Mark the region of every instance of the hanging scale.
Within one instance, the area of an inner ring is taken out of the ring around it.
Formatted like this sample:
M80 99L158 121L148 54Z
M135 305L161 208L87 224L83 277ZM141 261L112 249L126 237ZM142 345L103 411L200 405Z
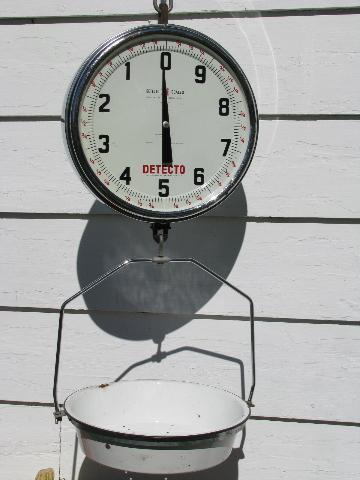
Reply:
M97 462L117 469L148 473L180 473L207 469L224 461L230 454L236 437L249 417L255 385L254 307L251 298L205 265L192 258L168 258L163 251L171 223L196 217L217 206L228 197L244 177L254 154L258 130L258 117L255 99L247 78L234 58L214 40L196 30L168 23L168 17L173 7L173 1L153 0L160 24L137 27L112 38L97 48L83 64L74 78L67 97L64 118L65 137L70 157L83 182L98 199L115 210L135 219L149 222L159 249L158 254L151 258L127 259L83 288L64 302L60 310L53 392L56 423L66 415L76 429L81 446L86 456ZM250 303L250 318L252 381L248 400L219 388L195 383L157 380L122 381L82 389L73 393L60 406L57 390L64 311L68 304L120 271L138 263L145 264L190 264L233 290Z

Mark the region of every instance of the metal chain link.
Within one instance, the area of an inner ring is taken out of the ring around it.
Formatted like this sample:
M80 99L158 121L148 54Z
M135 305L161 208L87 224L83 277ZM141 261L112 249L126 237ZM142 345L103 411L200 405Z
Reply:
M168 18L169 14L173 8L173 0L161 0L159 5L158 0L153 0L153 4L154 8L158 13L158 23L161 24L167 25L168 23Z
M161 5L167 5L167 0L160 0L160 7L158 1L159 0L153 0L153 4L154 8L160 15L161 11L161 8L160 10ZM173 8L173 0L169 0L168 11L169 12L171 12Z

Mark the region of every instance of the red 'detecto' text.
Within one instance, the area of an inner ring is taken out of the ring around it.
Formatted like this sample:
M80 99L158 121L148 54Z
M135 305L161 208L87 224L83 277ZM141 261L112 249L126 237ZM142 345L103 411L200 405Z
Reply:
M183 175L187 172L184 165L162 165L156 164L158 165L150 164L146 164L144 165L143 166L142 173L144 174L157 175Z

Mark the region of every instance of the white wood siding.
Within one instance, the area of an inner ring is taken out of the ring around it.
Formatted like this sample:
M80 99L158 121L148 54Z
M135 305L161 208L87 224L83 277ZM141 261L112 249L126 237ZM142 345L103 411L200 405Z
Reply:
M249 293L255 300L258 377L253 418L248 423L243 454L237 448L226 463L210 471L187 476L185 480L281 480L357 480L360 475L359 449L360 443L360 301L360 140L360 0L174 0L174 22L201 30L223 44L241 64L255 90L261 116L259 144L251 167L241 187L222 205L202 218L173 226L166 249L170 255L198 257ZM52 381L59 305L79 287L125 257L151 255L155 250L148 225L128 220L96 202L74 173L63 147L60 118L66 89L80 63L96 46L110 36L148 21L156 23L151 0L44 1L0 0L0 145L1 149L0 266L0 480L33 480L39 468L58 468L58 429L52 420ZM66 316L59 388L61 400L75 388L114 379L131 366L127 379L156 377L202 381L244 393L250 386L248 306L233 294L190 268L149 267L123 272L97 292L75 302ZM69 480L145 480L145 476L114 472L87 461L76 448L74 428L64 419L63 430L62 476ZM159 341L162 351L169 354L159 364L154 357Z
M360 93L356 79L360 68L360 54L357 47L360 43L359 15L350 15L300 17L274 17L179 20L178 24L198 29L221 43L238 60L253 86L261 114L360 114ZM93 23L2 25L0 32L0 42L3 47L0 52L0 61L3 66L0 72L0 106L2 115L61 115L66 90L81 62L101 43L111 36L143 23L126 21L114 23Z
M357 427L343 427L318 424L307 424L260 420L249 420L243 458L238 448L234 450L228 461L209 471L196 473L196 480L232 479L237 477L252 480L263 478L270 480L301 480L305 479L310 480L358 480L358 473L360 465L358 452L360 445ZM52 465L57 472L59 460L57 440L58 430L52 422L52 412L50 408L39 407L5 406L0 405L2 433L0 440L0 449L2 453L1 475L3 479L16 478L24 480L34 480L32 473L48 465ZM187 480L193 477L183 475L163 476L119 473L84 459L79 448L75 448L74 429L65 421L63 427L63 445L61 461L62 475L65 479L78 478L82 480L149 480L156 479Z
M255 156L248 172L241 185L246 198L246 209L238 206L240 193L235 192L224 204L209 212L208 216L245 217L306 217L355 219L360 217L360 203L357 199L360 181L360 160L359 121L320 120L314 121L260 121L259 138ZM0 182L3 212L87 214L94 204L94 197L82 184L71 165L64 156L64 145L59 122L1 122L0 143L3 158L10 160L3 162ZM114 214L113 210L104 206L101 211L105 214ZM49 167L54 175L49 176Z
M139 365L126 375L126 379L147 378L158 378L197 381L233 389L240 394L248 393L251 378L249 368L249 323L232 319L218 319L198 318L169 333L162 344L162 352L172 352L185 346L183 351L170 354L159 364L154 359L154 340L171 322L173 328L180 323L179 319L171 319L167 315L157 316L135 313L109 314L97 314L97 324L106 328L113 324L114 332L142 330L144 341L133 342L119 338L101 329L84 314L70 314L65 317L64 346L62 350L59 385L60 397L64 398L76 389L88 385L104 383L115 380L131 365L148 360L143 365ZM256 391L256 407L253 412L255 416L297 418L360 423L360 412L358 406L358 393L360 386L360 332L356 326L351 327L351 336L341 325L317 324L280 323L259 321L257 328L257 343L258 387ZM4 370L0 384L0 391L8 392L6 400L16 402L37 400L45 403L53 401L51 389L57 330L57 315L53 313L23 312L1 312L2 334L3 341L0 347L0 361ZM25 348L32 361L24 365L23 353ZM244 385L242 389L240 361L244 364Z
M167 247L167 252L175 257L193 256L210 265L254 297L257 315L262 317L296 319L313 319L358 322L360 306L358 300L360 259L359 255L360 229L358 225L341 225L314 223L301 223L245 222L236 219L207 217L174 226ZM157 247L151 242L150 226L118 216L96 216L82 219L8 218L0 220L0 229L3 242L0 258L2 270L0 300L4 306L56 308L82 284L86 283L126 257L142 257L154 254ZM75 302L73 307L97 309L189 314L204 314L234 316L248 314L248 305L233 293L191 266L168 266L164 268L150 265L137 265L129 268L86 297L86 303L82 297ZM201 240L204 234L208 239L204 244Z
M31 4L20 0L1 0L1 18L7 18L57 16L61 17L76 16L83 17L87 15L134 15L144 13L153 16L154 12L151 1L145 0L113 0L92 1L84 0L70 0L56 1L37 0ZM172 16L178 13L191 13L224 12L256 12L260 10L275 12L279 9L294 10L321 8L346 8L359 6L357 0L270 0L226 0L181 0L176 3Z

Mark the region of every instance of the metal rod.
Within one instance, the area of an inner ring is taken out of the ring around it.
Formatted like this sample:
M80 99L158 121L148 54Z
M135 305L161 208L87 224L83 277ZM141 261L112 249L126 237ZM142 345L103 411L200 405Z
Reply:
M171 259L170 262L185 263L191 263L215 278L219 281L227 286L247 300L249 302L250 310L250 325L251 347L251 358L252 380L252 384L250 390L249 396L247 402L250 406L254 406L252 400L255 388L256 380L256 374L255 351L255 338L254 315L254 304L250 296L245 293L212 270L200 262L196 260L191 258L185 259Z
M55 413L54 412L56 423L61 420L62 416L62 412L60 410L58 401L57 396L57 389L60 357L62 334L64 312L67 305L74 300L85 293L89 291L117 272L124 267L132 263L148 262L152 262L152 259L133 259L131 260L126 260L112 269L106 272L92 282L88 284L83 288L63 302L60 309L59 318L58 328L57 345L55 365L53 388L53 397L54 401Z
M227 286L247 300L250 305L250 322L251 344L251 354L252 384L247 402L249 406L254 406L252 402L256 381L255 348L254 308L253 301L249 296L215 272L200 262L192 258L175 258L171 259L166 257L158 256L160 257L133 259L128 259L105 273L64 301L60 309L59 317L57 343L54 377L53 388L53 395L55 411L54 414L56 423L62 419L64 412L60 410L57 395L57 388L59 371L61 344L62 339L63 319L66 306L75 299L94 288L126 266L136 263L189 263L194 265Z

